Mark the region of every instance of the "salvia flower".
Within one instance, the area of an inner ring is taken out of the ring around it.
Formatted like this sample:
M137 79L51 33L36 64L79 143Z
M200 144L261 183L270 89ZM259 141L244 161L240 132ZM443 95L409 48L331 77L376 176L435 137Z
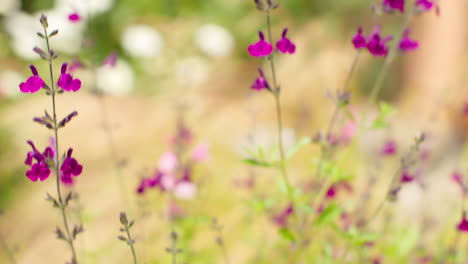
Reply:
M61 179L63 183L68 184L72 184L73 182L72 176L79 176L82 172L83 166L78 163L76 159L72 157L73 148L69 148L69 149L60 169L61 173Z
M409 171L405 170L406 171L403 171L401 175L400 180L402 183L406 183L413 182L415 180L416 176L414 174L410 174Z
M397 151L397 145L395 141L393 140L389 140L387 141L386 141L383 147L380 152L384 156L389 156L394 155Z
M405 0L383 0L382 6L383 6L384 11L388 12L392 12L396 10L398 10L402 13L404 13Z
M68 17L68 20L73 23L76 23L80 21L81 20L81 16L76 12L71 13Z
M45 82L42 80L38 74L37 70L34 65L30 65L31 73L32 71L33 76L31 76L25 81L27 82L22 82L19 86L21 92L26 93L34 93L45 86Z
M430 11L435 5L434 1L428 0L417 0L415 4L417 8L418 8L423 11Z
M66 91L71 91L75 92L79 90L81 87L81 81L78 79L73 79L72 75L68 73L66 73L67 67L67 63L63 63L61 69L61 74L57 83L57 85Z
M363 32L363 31L362 27L359 27L358 30L357 34L354 36L352 41L355 48L358 49L365 48L367 45L366 41L366 37L362 34Z
M457 226L457 229L461 232L468 232L468 220L466 214L466 212L464 212L462 218L460 222Z
M416 41L409 38L409 29L405 30L405 31L399 44L399 49L403 51L409 51L417 49L419 47L419 43Z
M36 148L32 141L26 141L32 147L32 151L28 152L24 163L30 166L30 169L26 172L26 176L32 181L36 182L39 178L39 180L43 181L49 177L50 171L48 163L54 156L54 151L49 147L46 148L43 153L39 152Z
M367 48L372 55L377 56L383 57L387 55L389 51L389 46L388 48L387 42L392 39L392 36L388 36L384 38L383 39L380 35L380 28L376 27L374 31L371 36L370 36L367 44Z
M287 34L288 28L285 28L282 33L282 38L277 42L276 47L279 51L285 54L289 53L290 54L294 54L296 49L296 47L294 43L289 40L286 36Z
M252 89L259 91L265 89L266 89L270 90L270 87L267 81L264 76L263 70L260 68L258 68L259 74L260 76L255 80L251 86Z
M267 41L265 40L264 35L262 31L259 31L259 36L260 40L257 42L253 44L249 45L248 50L249 54L254 57L260 57L267 56L271 54L273 50L273 46Z

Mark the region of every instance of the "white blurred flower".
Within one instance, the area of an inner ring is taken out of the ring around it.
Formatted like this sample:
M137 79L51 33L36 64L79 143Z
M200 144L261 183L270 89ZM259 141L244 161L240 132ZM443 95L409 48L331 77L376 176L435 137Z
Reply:
M65 9L69 11L67 12L75 11L84 17L91 15L96 15L105 12L109 10L113 7L115 0L56 0L56 8Z
M178 164L178 160L176 154L173 152L165 152L160 158L158 165L158 168L161 172L166 173L170 173L175 169Z
M0 0L0 14L3 15L4 15L19 9L20 5L20 1L18 0Z
M175 196L180 199L185 200L187 200L191 199L195 196L197 191L196 187L193 183L187 182L179 182L175 187L173 191Z
M97 73L96 82L97 88L106 93L114 95L126 95L132 90L134 82L134 76L133 72L131 68L127 63L122 60L118 60L114 67L109 67L106 65L101 66L97 69Z
M9 97L13 97L19 95L20 93L19 85L20 83L25 81L25 78L19 73L15 71L9 70L4 70L0 75L0 89L1 93L2 93Z
M193 56L189 57L183 59L177 63L175 67L176 67L175 71L176 79L180 85L184 86L187 85L199 85L206 81L208 77L209 70L208 68L208 64L205 60L200 57Z
M231 33L224 28L218 25L212 24L205 24L198 29L195 35L195 42L197 45L206 55L214 57L223 57L229 54L233 50L234 46L234 39Z
M57 10L50 10L48 11L42 11L32 15L27 14L23 12L14 12L6 16L5 23L5 28L11 37L11 46L16 55L22 58L31 60L40 58L38 57L40 56L31 50L36 46L45 49L45 41L37 36L37 32L44 32L39 22L40 14L43 13L48 17L49 29L51 31L55 29L59 30L59 33L51 39L52 48L56 51L74 54L80 51L82 40L83 25L70 23L67 18L67 13Z
M121 44L125 51L130 55L134 57L144 57L149 58L158 56L161 52L163 48L164 44L162 37L158 31L149 26L143 25L133 25L126 28L122 34L121 39Z

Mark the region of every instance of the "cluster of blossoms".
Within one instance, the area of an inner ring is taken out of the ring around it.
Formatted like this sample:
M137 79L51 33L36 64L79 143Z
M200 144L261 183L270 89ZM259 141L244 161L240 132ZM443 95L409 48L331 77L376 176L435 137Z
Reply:
M56 154L55 145L55 138L51 138L51 144L42 153L37 150L33 142L29 140L27 143L31 146L32 151L28 152L24 163L31 168L26 172L26 176L32 181L43 181L49 177L50 173L50 169L60 165L60 171L58 176L63 183L69 185L73 183L73 176L77 176L81 174L83 168L72 155L73 149L69 148L66 155L63 155L62 160L53 161ZM35 66L30 64L32 75L26 81L19 84L20 91L24 93L35 93L41 89L45 90L47 95L55 96L57 94L63 93L64 91L73 92L80 90L81 86L81 81L67 72L67 63L63 63L61 69L61 73L55 86L50 87L40 76ZM55 112L52 116L46 111L44 117L36 117L32 120L38 123L56 131L66 125L74 117L78 114L75 110L60 121L56 119ZM33 50L43 59L47 61L51 64L58 56L52 49L46 52L36 46ZM47 18L42 15L40 21L44 28L46 36L41 33L37 33L41 38L48 39L59 33L56 29L47 35L47 26L48 28Z
M390 35L383 37L380 33L380 27L376 26L371 34L366 37L363 33L362 27L358 27L357 33L352 40L354 47L358 50L366 48L373 56L384 57L388 55L390 49L388 43L394 38ZM418 42L410 38L409 33L410 33L409 29L405 29L399 40L398 47L399 51L411 51L416 49L420 46ZM405 12L405 0L383 0L381 8L385 13L391 13L395 11ZM427 0L419 0L415 2L414 14L417 14L429 11L437 6L436 5L435 1Z
M140 183L136 190L138 194L143 194L149 189L157 188L162 192L172 192L176 198L188 200L194 197L196 193L196 187L192 179L193 168L198 163L202 162L207 159L209 154L208 149L208 145L205 143L200 143L193 148L188 158L184 158L184 153L185 149L189 148L193 140L191 132L186 127L180 127L178 133L171 141L175 149L174 151L169 151L163 154L160 159L156 171L152 176L141 179Z

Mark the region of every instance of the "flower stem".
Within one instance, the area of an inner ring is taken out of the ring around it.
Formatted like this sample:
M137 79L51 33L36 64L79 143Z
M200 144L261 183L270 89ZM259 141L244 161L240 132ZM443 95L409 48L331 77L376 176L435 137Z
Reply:
M61 194L60 183L60 175L59 164L60 166L59 153L58 125L57 118L55 97L56 93L53 73L52 62L52 58L49 57L48 62L49 66L50 80L51 90L52 104L53 120L54 124L55 150L55 168L57 193L61 212L67 236L66 240L69 246L72 253L72 263L77 264L77 259L72 237L70 231L65 210L66 206ZM44 31L47 48L47 51L50 57L50 50L49 37L46 29L44 26Z
M126 230L127 236L132 253L133 259L133 263L136 264L137 264L137 260L135 250L133 244L134 244L132 240L131 234L130 233L128 224L124 225L126 226Z

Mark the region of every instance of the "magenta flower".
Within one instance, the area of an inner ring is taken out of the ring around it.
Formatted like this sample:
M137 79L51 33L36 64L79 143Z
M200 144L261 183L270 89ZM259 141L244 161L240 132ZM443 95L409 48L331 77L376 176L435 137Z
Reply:
M66 157L64 160L60 169L61 173L61 179L63 183L68 184L73 184L73 181L72 176L79 176L82 172L83 166L78 163L76 159L71 156L74 149L70 148L69 149Z
M26 93L33 93L37 92L40 88L45 87L45 84L38 74L37 70L34 65L30 65L31 73L32 71L33 76L31 76L25 81L27 82L22 82L19 86L21 92Z
M280 227L284 227L287 225L288 219L293 213L294 211L292 205L290 204L289 206L284 209L281 213L273 218L274 222Z
M107 65L111 67L115 67L118 58L117 53L118 52L113 51L104 59L102 63L103 65Z
M325 198L327 200L336 198L337 194L340 189L343 189L347 191L347 192L351 192L352 191L352 187L348 182L344 181L340 181L335 183L330 186L326 193Z
M290 41L286 36L288 29L289 28L284 28L283 32L282 33L282 38L277 42L276 46L279 51L285 54L289 53L290 54L294 54L296 49L296 47L293 42Z
M404 11L405 1L403 0L383 0L383 7L386 12L391 12L395 10L398 10L403 13Z
M81 81L78 79L72 79L74 78L70 74L66 73L67 67L67 63L63 63L61 69L61 74L57 83L57 85L66 91L71 91L75 92L79 90L81 87Z
M416 176L412 174L411 174L406 170L404 171L403 171L401 175L400 180L402 183L406 183L413 182L415 180Z
M401 40L399 44L399 49L403 51L409 51L417 49L419 47L419 43L416 41L409 38L409 29L406 29Z
M28 152L24 163L30 166L30 169L26 172L26 176L32 181L36 182L39 178L42 182L49 177L50 173L48 162L51 161L54 156L54 151L49 147L46 148L43 153L39 152L34 145L32 141L26 141L32 147L32 151ZM37 162L33 164L34 160Z
M466 217L466 212L464 212L462 218L461 222L457 225L457 229L461 232L468 232L468 219Z
M433 8L435 4L434 1L428 0L417 0L415 4L417 8L419 8L424 11L429 11Z
M358 30L357 34L354 37L352 41L355 48L358 49L365 48L367 45L365 36L361 33L363 33L363 31L362 27L359 27Z
M259 30L259 37L261 39L257 42L253 44L249 45L248 50L249 54L254 57L260 57L267 56L271 54L273 50L273 47L269 42L265 41L263 32Z
M81 16L76 12L73 13L68 16L68 20L73 23L76 23L80 21L81 20Z
M389 156L394 155L397 151L397 145L395 141L393 140L388 140L384 145L381 151L381 154L384 156Z
M271 90L270 89L270 87L267 81L264 76L263 70L260 68L258 68L259 73L260 75L254 82L251 86L252 89L259 91L265 89Z
M202 162L209 158L209 148L208 144L203 142L203 143L198 144L194 149L192 155L192 161L197 162Z
M371 54L375 56L379 56L383 57L387 55L389 50L389 48L387 44L388 41L392 39L392 36L388 36L383 39L380 35L380 28L377 26L374 30L373 34L370 36L367 44L367 48Z

